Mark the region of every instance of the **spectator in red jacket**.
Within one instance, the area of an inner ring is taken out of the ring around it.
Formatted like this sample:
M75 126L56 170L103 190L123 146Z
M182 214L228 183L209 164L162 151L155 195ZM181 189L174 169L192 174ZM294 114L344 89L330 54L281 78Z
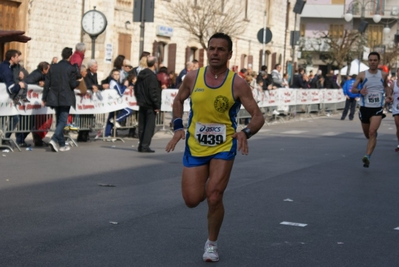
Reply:
M75 50L70 60L70 62L72 65L77 64L78 66L78 70L80 70L84 57L86 49L85 44L83 43L77 43L75 47Z
M157 78L160 84L162 90L163 89L171 88L171 81L168 72L167 67L164 66L160 68L157 74Z

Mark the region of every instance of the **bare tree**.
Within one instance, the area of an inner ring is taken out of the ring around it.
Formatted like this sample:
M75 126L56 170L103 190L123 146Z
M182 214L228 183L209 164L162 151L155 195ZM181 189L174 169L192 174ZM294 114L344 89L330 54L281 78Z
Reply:
M333 36L328 33L323 33L321 37L326 39L328 44L329 48L328 52L326 53L331 60L332 64L336 65L338 69L341 69L346 63L350 63L353 59L361 56L362 58L363 47L365 43L365 38L356 30L344 30L342 36ZM361 58L358 59L361 60Z
M344 30L341 36L332 35L330 32L321 32L315 33L316 37L310 42L306 42L306 45L303 45L302 50L304 50L310 54L316 53L320 54L320 59L325 63L334 65L340 70L345 64L349 65L353 59L358 58L361 60L364 47L366 42L365 37L361 35L359 31L355 30ZM338 75L338 80L341 81L340 72Z
M203 48L207 50L207 42L210 36L217 32L222 32L232 36L230 37L238 36L244 32L246 28L246 23L244 20L244 9L242 4L232 3L234 1L220 0L200 0L196 1L178 0L173 0L169 6L169 10L173 16L168 19L169 22L185 30L189 33L196 37Z

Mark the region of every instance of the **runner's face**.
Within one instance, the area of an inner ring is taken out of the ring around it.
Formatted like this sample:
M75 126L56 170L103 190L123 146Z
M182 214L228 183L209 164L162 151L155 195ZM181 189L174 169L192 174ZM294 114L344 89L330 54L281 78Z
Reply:
M232 54L232 51L228 51L228 43L225 39L214 38L210 40L208 49L207 54L210 66L218 68L222 67L227 66L227 61L231 58Z
M369 68L372 70L376 70L378 68L379 62L378 57L375 55L371 55L370 57L369 55L368 62Z

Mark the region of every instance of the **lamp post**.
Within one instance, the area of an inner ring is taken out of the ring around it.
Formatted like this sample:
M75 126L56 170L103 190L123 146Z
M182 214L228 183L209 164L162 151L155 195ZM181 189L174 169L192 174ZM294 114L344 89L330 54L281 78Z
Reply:
M344 19L348 22L350 22L353 18L353 14L355 10L356 7L360 6L360 17L361 21L359 26L358 29L362 36L363 38L363 34L367 28L368 24L368 23L365 19L365 15L366 7L371 4L372 4L377 7L377 2L373 0L355 0L350 3L348 8L345 14L344 15ZM381 15L377 14L377 9L375 8L375 13L373 16L373 20L375 23L379 23L382 19ZM362 51L361 51L359 56L358 75L360 72L360 68L362 55Z

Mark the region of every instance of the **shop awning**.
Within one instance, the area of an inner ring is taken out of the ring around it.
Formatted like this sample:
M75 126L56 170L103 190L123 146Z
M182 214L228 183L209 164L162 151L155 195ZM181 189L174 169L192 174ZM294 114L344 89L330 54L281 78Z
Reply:
M32 39L31 38L24 35L26 33L23 31L16 31L8 30L10 31L4 30L0 30L0 42L4 42L2 43L9 42L21 42L25 43Z

